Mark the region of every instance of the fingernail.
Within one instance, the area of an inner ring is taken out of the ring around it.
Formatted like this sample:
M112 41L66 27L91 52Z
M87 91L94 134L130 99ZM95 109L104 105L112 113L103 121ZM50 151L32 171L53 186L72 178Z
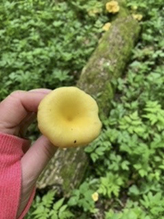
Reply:
M38 89L34 89L27 91L30 92L37 92L44 93L48 93L52 91L51 89L39 88Z

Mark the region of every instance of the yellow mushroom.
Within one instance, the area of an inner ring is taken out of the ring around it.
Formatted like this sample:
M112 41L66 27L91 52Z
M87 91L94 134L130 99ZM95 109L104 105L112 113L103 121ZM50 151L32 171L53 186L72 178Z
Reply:
M101 128L101 122L98 116L98 107L96 102L91 96L87 94L83 91L76 87L63 87L55 89L51 92L43 99L39 105L37 118L38 120L38 126L42 134L46 136L50 140L52 144L58 147L64 148L82 146L86 145L95 139L100 134Z
M120 8L118 2L114 0L111 1L106 3L106 9L109 13L113 13L114 14L118 12Z
M111 25L110 21L109 23L108 21L102 28L103 31L108 31L110 29Z

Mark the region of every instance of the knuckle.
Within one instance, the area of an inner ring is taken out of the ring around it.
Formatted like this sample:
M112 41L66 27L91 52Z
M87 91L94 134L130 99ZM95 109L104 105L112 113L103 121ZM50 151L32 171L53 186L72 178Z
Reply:
M18 90L16 91L14 91L8 96L13 97L17 97L21 95L21 94L25 92L26 91Z

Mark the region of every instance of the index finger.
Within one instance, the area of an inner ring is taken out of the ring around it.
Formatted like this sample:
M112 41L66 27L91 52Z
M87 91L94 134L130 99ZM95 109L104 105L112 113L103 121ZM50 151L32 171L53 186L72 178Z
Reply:
M51 90L45 89L36 89L38 90L24 91L16 91L12 93L5 99L0 103L0 113L1 117L0 118L0 126L4 125L10 127L14 127L20 124L20 123L29 113L30 112L37 112L38 106L40 102Z

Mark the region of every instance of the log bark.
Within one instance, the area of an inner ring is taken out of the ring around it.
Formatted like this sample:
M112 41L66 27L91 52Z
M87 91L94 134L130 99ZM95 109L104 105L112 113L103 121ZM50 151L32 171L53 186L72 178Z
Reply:
M82 72L79 80L77 86L94 97L98 103L101 115L107 116L110 109L110 102L114 95L114 87L111 82L112 80L117 78L122 75L127 64L130 58L131 53L137 40L139 36L140 28L139 24L135 21L124 6L124 1L119 0L121 8L119 13L115 16L115 20L113 21L109 31L103 34L96 49L87 64L84 68ZM41 189L50 186L61 189L65 195L69 195L69 192L80 184L85 174L89 164L88 157L84 152L83 148L74 149L58 150L52 159L49 163L47 167L43 172L38 180L37 187Z

